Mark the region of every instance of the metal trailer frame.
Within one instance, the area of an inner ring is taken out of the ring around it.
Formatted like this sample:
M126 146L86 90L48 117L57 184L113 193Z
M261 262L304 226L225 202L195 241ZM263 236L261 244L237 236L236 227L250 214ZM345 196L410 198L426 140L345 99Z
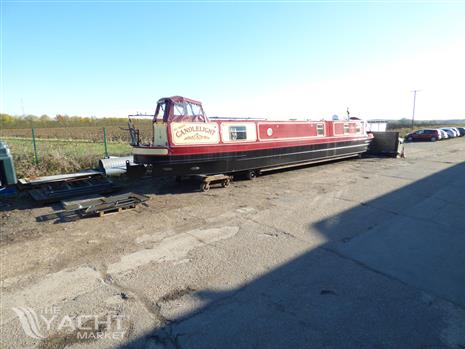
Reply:
M109 213L115 213L134 208L138 205L149 200L149 197L144 195L133 193L131 193L84 200L75 202L70 205L67 205L65 210L37 217L36 220L42 222L57 219L55 220L66 222L74 221L81 218L96 216L101 217Z

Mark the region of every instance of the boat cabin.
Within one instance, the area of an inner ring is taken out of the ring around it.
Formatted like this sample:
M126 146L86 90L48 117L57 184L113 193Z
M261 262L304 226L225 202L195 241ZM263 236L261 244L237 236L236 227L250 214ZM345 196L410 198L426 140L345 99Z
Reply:
M133 147L134 161L139 164L148 164L152 166L152 173L163 175L165 174L180 175L226 173L261 170L277 166L303 163L354 156L366 151L370 138L366 132L364 122L358 120L316 121L278 120L235 118L208 118L205 114L201 102L180 96L175 96L158 99L153 121L153 136L148 144L140 144L139 134L130 121L131 143Z
M194 146L239 143L263 142L302 141L327 137L344 137L363 136L365 132L363 123L358 120L323 121L301 121L289 120L272 121L264 119L235 119L214 118L210 119L206 116L200 101L178 96L159 98L153 118L153 141L149 144L141 145L138 138L137 132L130 123L132 142L133 146L161 147L166 148L181 146ZM133 137L134 132L137 136Z

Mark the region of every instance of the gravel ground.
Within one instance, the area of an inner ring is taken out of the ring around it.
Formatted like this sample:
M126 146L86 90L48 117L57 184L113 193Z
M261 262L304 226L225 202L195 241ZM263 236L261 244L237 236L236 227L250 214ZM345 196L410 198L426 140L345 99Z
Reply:
M52 212L55 207L35 207L26 199L1 203L1 348L288 348L465 348L465 231L463 217L465 205L465 138L441 142L406 144L406 159L370 158L349 160L266 174L253 181L236 181L228 188L214 188L202 194L190 183L178 184L168 179L147 179L127 184L126 189L150 195L148 205L118 214L66 223L36 222L35 217Z

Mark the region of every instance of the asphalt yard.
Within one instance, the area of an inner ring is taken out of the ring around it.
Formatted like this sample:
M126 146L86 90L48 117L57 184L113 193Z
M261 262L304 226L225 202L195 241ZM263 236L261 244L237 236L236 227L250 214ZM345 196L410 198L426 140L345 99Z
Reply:
M213 188L204 193L197 192L197 186L168 179L145 179L127 184L126 190L149 195L148 206L112 215L66 223L36 222L37 216L53 212L54 206L36 207L25 198L1 205L1 348L352 348L465 348L465 137L442 142L406 144L406 159L362 158L269 173L251 181L235 181L227 188Z

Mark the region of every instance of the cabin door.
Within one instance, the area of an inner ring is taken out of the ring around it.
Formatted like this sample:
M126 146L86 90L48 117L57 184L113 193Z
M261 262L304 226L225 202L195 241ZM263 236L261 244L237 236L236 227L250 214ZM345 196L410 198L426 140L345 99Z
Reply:
M167 134L167 123L162 122L164 123L154 123L154 138L153 142L155 146L163 146L163 147L168 145Z

